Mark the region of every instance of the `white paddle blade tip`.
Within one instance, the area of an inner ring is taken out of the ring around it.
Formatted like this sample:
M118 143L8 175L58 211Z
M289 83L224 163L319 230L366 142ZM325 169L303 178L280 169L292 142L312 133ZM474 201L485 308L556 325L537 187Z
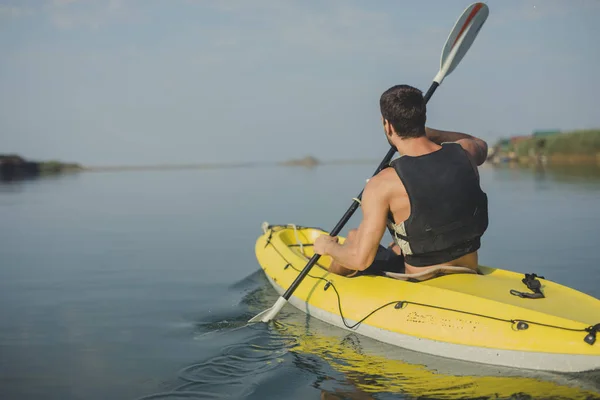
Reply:
M467 7L457 21L448 37L443 50L440 62L440 71L434 80L439 84L443 80L445 76L451 73L460 62L470 48L483 25L487 19L489 12L489 7L484 3L480 2L476 2Z
M249 320L248 323L264 322L267 323L271 321L279 312L287 302L286 298L279 297L275 304L270 308L261 312Z

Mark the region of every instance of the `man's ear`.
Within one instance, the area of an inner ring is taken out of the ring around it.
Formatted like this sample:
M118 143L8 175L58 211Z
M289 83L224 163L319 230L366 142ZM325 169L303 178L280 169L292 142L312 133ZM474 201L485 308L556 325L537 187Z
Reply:
M389 122L389 121L382 117L383 124L384 130L385 133L388 138L391 138L392 134L393 134L391 125Z

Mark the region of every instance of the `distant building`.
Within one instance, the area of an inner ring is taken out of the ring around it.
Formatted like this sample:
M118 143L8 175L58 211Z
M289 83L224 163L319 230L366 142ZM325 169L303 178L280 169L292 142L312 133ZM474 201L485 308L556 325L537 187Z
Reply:
M510 142L513 146L514 145L524 140L531 139L531 136L529 135L524 135L520 136L514 136L510 138Z
M561 131L559 130L537 130L533 132L532 136L535 138L544 137L561 133Z

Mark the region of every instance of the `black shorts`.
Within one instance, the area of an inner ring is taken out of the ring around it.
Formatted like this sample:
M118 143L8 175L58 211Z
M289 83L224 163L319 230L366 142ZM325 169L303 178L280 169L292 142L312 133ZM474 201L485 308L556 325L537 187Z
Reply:
M384 276L384 271L399 273L405 273L404 255L398 255L389 248L384 247L380 245L378 249L374 260L370 266L364 271L360 271L354 276L365 275L379 275Z

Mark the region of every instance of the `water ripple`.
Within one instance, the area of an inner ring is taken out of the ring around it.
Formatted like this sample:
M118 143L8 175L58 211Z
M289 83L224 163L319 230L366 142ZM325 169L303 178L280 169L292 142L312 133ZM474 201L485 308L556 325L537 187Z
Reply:
M500 398L548 398L591 399L596 393L562 382L501 371L497 368L471 367L461 372L459 368L463 363L417 354L334 328L289 307L280 313L278 319L268 324L247 324L247 320L257 312L271 305L278 297L264 288L253 289L246 286L247 292L235 312L218 313L195 320L194 338L219 348L219 352L182 368L178 374L179 381L172 391L153 394L139 400L162 399L194 399L291 398L372 399L443 398L452 399L475 398L485 399Z
M153 394L138 400L163 399L233 399L244 398L253 393L258 382L262 380L266 375L290 359L289 349L296 347L296 338L291 335L283 334L266 325L251 325L237 326L242 317L237 316L224 321L210 321L210 326L217 329L206 330L206 334L215 334L226 335L243 329L241 341L223 346L217 355L190 365L180 370L177 377L185 382L171 391ZM204 328L208 325L200 323Z

